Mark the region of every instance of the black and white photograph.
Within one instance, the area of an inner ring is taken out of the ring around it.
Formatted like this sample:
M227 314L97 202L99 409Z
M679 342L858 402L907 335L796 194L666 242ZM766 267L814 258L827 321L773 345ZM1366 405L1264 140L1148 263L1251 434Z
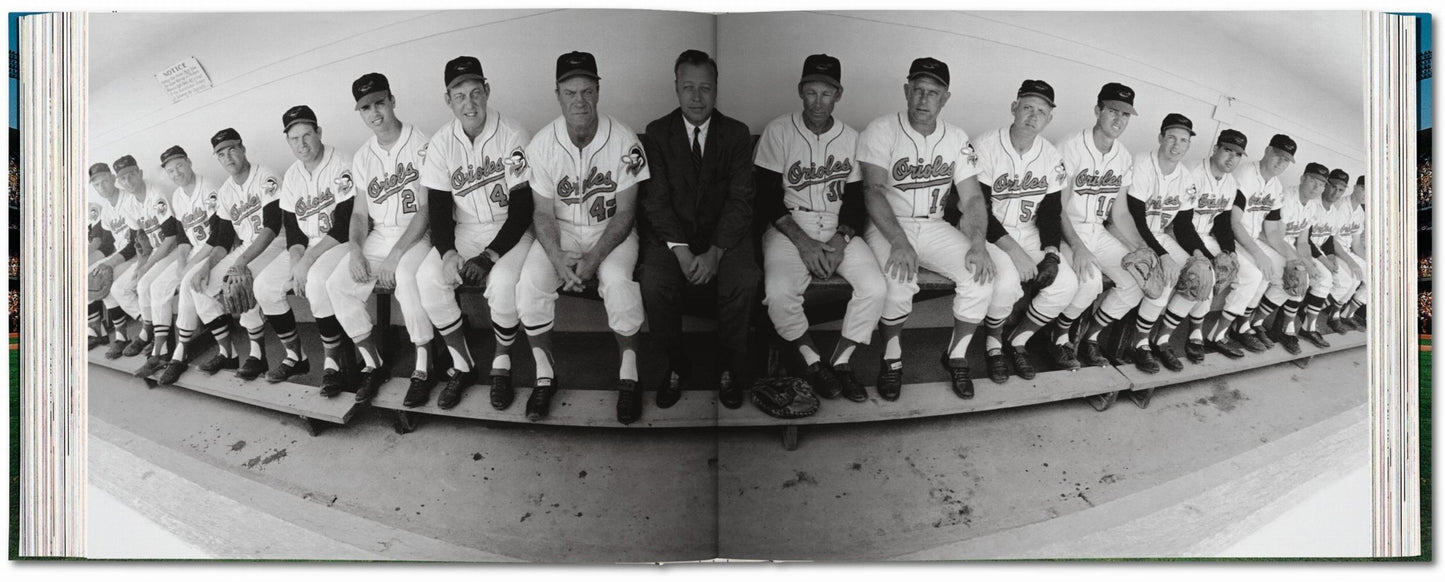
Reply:
M1370 211L1362 12L683 12L652 10L517 9L396 12L95 13L88 16L87 180L88 556L104 558L594 563L714 560L886 561L1371 556L1370 260ZM1288 515L1318 524L1309 540L1271 534L1270 523ZM142 517L144 536L104 527L110 513Z

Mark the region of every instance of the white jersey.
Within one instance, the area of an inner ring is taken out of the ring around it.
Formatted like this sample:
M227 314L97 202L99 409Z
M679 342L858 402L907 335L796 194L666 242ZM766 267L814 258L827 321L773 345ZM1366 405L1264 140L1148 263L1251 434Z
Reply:
M356 190L350 169L349 157L337 153L334 147L326 146L322 158L314 172L307 171L301 161L294 162L284 176L280 198L280 209L294 213L303 234L307 236L311 244L315 244L318 238L328 233L333 228L349 228L349 225L333 225L333 214L337 205L353 198Z
M468 139L459 120L455 120L439 130L430 140L421 177L422 185L430 189L451 192L453 197L453 217L457 224L499 224L504 222L509 214L510 192L529 184L532 172L527 161L526 149L529 137L520 124L490 108L482 130L475 140Z
M1013 146L1008 133L1008 126L985 134L975 142L978 159L979 181L990 188L992 214L1015 237L1024 232L1037 232L1036 209L1048 193L1062 191L1067 176L1062 156L1052 144L1041 137L1036 136L1028 151L1021 156Z
M216 184L208 178L197 174L193 194L187 194L184 188L178 187L171 196L173 212L180 222L181 226L193 249L207 243L211 234L211 219L216 215L218 206L218 196Z
M1212 237L1211 232L1218 216L1229 212L1233 206L1238 187L1232 173L1223 173L1222 177L1215 178L1211 169L1209 159L1205 158L1190 167L1195 187L1199 189L1194 204L1193 226L1201 237Z
M1091 128L1087 128L1065 139L1058 148L1062 157L1069 182L1073 187L1072 195L1064 194L1063 206L1066 216L1076 224L1103 224L1109 219L1113 204L1120 190L1132 186L1132 156L1122 142L1116 140L1108 153L1099 152L1094 142Z
M1347 248L1352 246L1357 237L1364 237L1367 218L1364 205L1355 205L1345 197L1340 200L1351 205L1350 220L1342 232L1338 235Z
M896 217L942 220L947 195L951 186L978 174L978 156L967 134L955 125L940 121L930 135L924 137L911 127L904 112L884 116L872 121L858 137L857 160L886 170L887 199Z
M597 131L586 147L580 149L573 145L567 133L565 118L558 118L534 136L525 152L532 166L532 188L537 195L553 200L556 217L561 223L578 226L604 225L616 212L616 192L632 188L650 177L644 151L635 133L627 126L606 115L599 115Z
M120 207L121 213L125 218L129 227L146 235L153 247L157 247L162 243L161 227L166 221L174 216L170 204L169 198L164 191L147 180L143 200L123 190L123 201Z
M1163 234L1171 225L1179 212L1193 209L1198 195L1198 189L1194 182L1193 174L1186 169L1182 163L1176 164L1172 172L1166 174L1162 169L1156 151L1135 155L1132 171L1132 186L1127 196L1145 202L1146 227L1155 235Z
M375 135L368 139L354 155L351 167L353 181L365 192L365 197L360 203L367 205L367 214L377 228L406 228L419 209L417 197L426 193L420 191L419 182L428 146L427 137L410 124L403 124L398 139L388 150L381 147Z
M783 205L790 210L798 209L821 213L838 214L846 184L862 181L861 165L854 158L857 148L858 132L835 118L831 128L822 134L815 134L806 127L801 114L793 113L775 119L766 126L759 141L754 161L755 165L782 175Z
M1242 222L1248 235L1255 238L1260 235L1265 217L1270 213L1281 208L1283 187L1277 176L1264 180L1257 161L1239 166L1234 173L1240 192L1245 198L1244 214Z
M1285 241L1292 246L1297 242L1298 237L1310 230L1311 212L1302 201L1299 192L1299 185L1295 184L1285 189L1282 194L1281 219Z
M98 194L92 192L87 195L87 227L92 227L101 222L102 206L102 197Z
M228 177L218 191L217 213L224 219L231 221L238 240L244 245L251 244L264 228L263 213L265 206L279 199L281 180L269 168L252 164L244 184L237 184L232 177Z
M118 249L126 243L131 235L131 224L124 209L131 197L128 193L118 190L114 203L108 201L103 197L98 195L93 199L94 211L97 215L96 219L103 229L110 232Z
M1327 209L1320 198L1306 203L1306 210L1310 224L1309 230L1311 241L1314 245L1322 247L1330 238L1339 236L1342 231L1347 229L1353 218L1352 210L1345 206L1346 202L1341 200L1331 207ZM1346 249L1335 248L1338 253Z

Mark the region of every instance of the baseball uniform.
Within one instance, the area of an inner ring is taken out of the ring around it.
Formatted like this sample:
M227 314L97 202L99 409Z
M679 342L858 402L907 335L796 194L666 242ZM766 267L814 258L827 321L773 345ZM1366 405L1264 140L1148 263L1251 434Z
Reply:
M252 165L244 183L238 184L233 177L228 177L216 191L214 206L216 216L231 223L237 244L210 270L205 288L199 294L191 290L190 279L198 274L201 266L188 273L182 283L178 322L178 327L182 326L179 317L186 317L189 308L201 322L210 322L224 314L224 308L216 299L223 287L224 278L235 263L263 231L263 208L278 200L281 181L274 172L264 166ZM267 268L279 263L279 271L288 274L282 294L289 290L290 256L285 251L284 241L279 234L271 243L247 265L253 273L264 273ZM259 304L240 316L239 321L244 328L251 330L259 328L264 322Z
M1139 235L1147 242L1151 237L1181 269L1190 256L1175 239L1170 228L1176 216L1181 212L1193 210L1198 193L1192 174L1180 162L1169 172L1164 172L1159 162L1158 152L1136 154L1132 169L1132 184L1128 197L1144 202L1144 226ZM1155 321L1169 302L1174 281L1169 281L1165 292L1154 298L1141 298L1139 317L1145 321Z
M1321 199L1312 200L1305 205L1305 212L1310 222L1308 235L1313 246L1320 249L1326 249L1328 245L1336 255L1342 255L1344 246L1341 233L1349 230L1353 221L1353 210L1347 206L1348 198L1342 198L1327 209ZM1352 270L1342 260L1338 260L1336 269L1331 273L1331 285L1329 295L1342 304L1347 302L1354 294L1359 283Z
M162 241L169 236L180 236L183 242L185 238L179 227L179 221L172 210L170 197L158 186L146 180L146 190L143 201L132 195L128 197L127 212L130 227L144 233L153 249L158 249ZM155 295L151 292L157 279L166 279L175 276L168 271L178 270L179 257L174 251L171 255L157 259L145 272L141 273L134 288L135 300L142 320L160 323L156 313ZM168 318L171 312L170 305L160 309ZM163 302L170 303L168 294Z
M353 198L355 189L350 168L350 159L331 146L326 146L322 158L313 171L308 171L299 159L291 165L283 177L279 198L281 210L294 214L307 246L314 244L334 228L347 229L349 224L333 224L333 214L339 204ZM254 292L264 315L279 315L289 311L285 295L292 286L291 261L274 261L255 277ZM305 294L315 318L331 317L334 313L326 286L329 277L347 251L345 245L337 245L316 259L307 275ZM298 241L286 240L286 247L294 246Z
M113 277L110 293L103 298L105 308L111 310L119 307L132 318L138 318L140 314L137 295L135 291L135 267L139 264L135 254L135 237L142 236L139 231L132 230L133 221L128 219L133 196L125 191L118 191L113 202L98 196L96 200L98 215L98 225L110 234L117 247L117 252L130 256L121 263L113 267Z
M1207 156L1190 167L1198 193L1194 206L1193 226L1209 253L1215 255L1236 250L1233 239L1230 214L1239 189L1233 173L1223 172L1217 178L1210 166L1210 160ZM1263 274L1256 266L1238 261L1239 266L1236 276L1236 288L1256 289L1262 282ZM1240 315L1247 307L1248 294L1229 294L1238 304L1225 303L1223 309ZM1201 302L1191 312L1191 317L1202 317L1207 314L1213 302L1212 295L1210 300ZM1223 223L1219 228L1229 229L1225 243L1214 236L1216 225ZM1244 253L1235 253L1237 257Z
M429 138L412 125L403 123L400 134L389 150L381 147L376 136L369 138L356 153L351 164L351 177L365 195L358 203L365 205L372 228L363 244L363 252L373 278L363 282L355 281L349 269L351 245L341 245L340 268L334 268L325 284L336 318L349 336L357 340L370 336L374 324L367 308L367 301L375 285L376 270L392 251L419 210L418 198L426 195L420 183ZM433 327L422 306L417 279L417 270L432 247L424 236L403 253L396 267L394 296L401 310L409 338L414 345L428 344L433 337ZM334 228L351 228L348 223Z
M1321 209L1314 201L1308 206L1300 200L1299 185L1295 184L1284 189L1281 210L1281 222L1284 239L1291 247L1295 247L1300 236L1309 236L1312 223L1322 218L1315 215ZM1318 258L1312 258L1313 269L1310 275L1310 292L1321 297L1328 295L1333 287L1333 275ZM1271 299L1276 300L1284 296L1281 288L1281 294Z
M182 281L189 279L190 271L182 272L188 261L195 260L210 237L211 221L216 212L217 188L214 181L196 174L192 192L188 193L180 186L171 194L171 213L179 222L181 242L192 246L189 254L183 258L179 257L153 279L150 289L154 322L168 324L173 314L177 316L177 326L191 331L198 324L193 302L184 297L187 293L173 301L182 287ZM191 270L205 266L202 261ZM184 309L179 309L181 303L185 303Z
M837 233L845 185L862 182L861 167L855 157L859 133L835 118L830 129L822 134L815 134L807 128L800 114L792 113L775 119L766 126L758 143L754 165L782 175L783 205L799 228L815 241L826 242ZM812 275L802 261L797 246L777 228L768 228L762 236L765 298L768 314L781 338L791 343L801 337L809 327L803 306L803 295L812 281ZM845 247L836 272L852 286L852 295L846 307L842 323L842 337L861 344L868 344L883 310L887 287L881 270L871 250L863 240L855 237Z
M1064 163L1067 181L1062 203L1065 219L1069 220L1084 246L1096 257L1100 269L1116 286L1100 307L1110 319L1117 319L1143 299L1142 289L1122 267L1122 259L1129 250L1105 228L1120 189L1132 187L1133 157L1122 142L1116 140L1108 152L1099 152L1090 127L1071 135L1059 144L1058 148ZM1102 292L1102 277L1092 273L1079 278L1079 288L1065 312L1074 315L1082 313Z
M1252 162L1238 166L1233 174L1239 187L1239 193L1236 197L1235 206L1243 210L1242 222L1247 236L1257 240L1259 245L1272 262L1281 267L1284 262L1283 257L1262 240L1263 225L1266 220L1278 220L1282 201L1283 187L1277 176L1265 180L1259 169L1259 162ZM1263 281L1253 289L1247 289L1242 285L1236 287L1226 299L1226 308L1235 313L1243 313L1243 309L1236 311L1229 307L1239 305L1256 306L1269 288L1282 289L1282 268L1274 268L1272 277L1267 281ZM1238 252L1237 256L1242 272L1247 269L1259 269L1255 257L1248 252Z
M1366 302L1368 295L1368 271L1364 271L1368 265L1359 254L1354 253L1353 246L1356 239L1361 239L1362 248L1368 249L1368 241L1366 231L1367 222L1366 208L1362 205L1356 205L1348 198L1341 198L1340 203L1352 206L1350 220L1341 230L1337 237L1343 249L1337 247L1335 251L1347 254L1359 264L1364 272L1365 277L1357 282L1356 300L1362 303Z
M636 186L650 176L643 148L633 130L608 115L599 114L598 127L590 143L580 150L570 142L564 118L559 117L533 137L525 151L532 169L531 185L535 194L552 201L560 232L561 251L583 254L593 248L615 212L615 193ZM601 261L597 274L599 289L612 331L623 336L631 336L639 330L644 318L640 287L632 278L639 248L637 234L634 230ZM541 244L531 247L526 257L517 291L517 299L521 322L530 336L551 330L560 284L556 272Z

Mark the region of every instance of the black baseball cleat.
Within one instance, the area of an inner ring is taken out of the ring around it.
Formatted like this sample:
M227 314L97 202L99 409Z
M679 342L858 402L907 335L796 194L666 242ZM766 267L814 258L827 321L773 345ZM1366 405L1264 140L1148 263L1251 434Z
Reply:
M169 356L153 355L146 359L144 363L133 372L134 377L141 378L148 378L163 367L169 362Z
M1349 331L1363 331L1367 328L1361 324L1352 316L1350 317L1340 319L1341 324Z
M252 381L266 372L268 365L266 360L248 356L242 363L236 373L236 377L244 381Z
M239 360L235 356L227 357L221 353L217 353L211 358L199 366L199 370L209 375L213 375L223 369L238 369L239 365Z
M841 363L834 366L834 372L839 382L841 395L848 400L855 402L862 402L868 399L867 391L865 386L861 385L854 374L850 363Z
M1302 351L1298 338L1292 335L1285 335L1281 334L1276 341L1285 351L1291 355L1299 355Z
M1266 351L1266 346L1260 342L1254 334L1250 332L1241 333L1231 330L1227 335L1246 350L1257 353Z
M270 383L279 383L287 380L295 376L307 374L310 370L309 360L295 361L289 359L285 360L275 368L266 373L266 380Z
M1366 307L1362 307L1358 308L1351 318L1361 331L1368 330Z
M454 369L449 372L447 382L437 400L437 406L444 410L451 409L459 403L463 394L477 380L477 373L473 371L460 372ZM550 405L550 393L547 397L546 405L541 409L544 417ZM531 402L528 408L530 420Z
M1260 327L1256 327L1252 329L1254 337L1264 346L1266 350L1274 348L1275 343L1264 328Z
M385 369L379 369L366 370L361 373L357 390L355 394L355 402L362 404L369 403L376 395L379 391L379 388L388 380L389 375Z
M1173 347L1168 345L1161 346L1153 346L1150 350L1157 359L1158 363L1164 368L1174 372L1179 372L1183 370L1183 364L1174 351Z
M175 384L179 378L189 367L186 363L176 360L171 360L165 365L156 381L158 385L162 385L166 386Z
M1205 345L1209 348L1230 358L1235 359L1244 357L1246 351L1227 337L1221 341L1208 341Z
M110 343L109 337L105 336L90 336L88 339L88 346L87 351L92 350L102 345L106 345Z
M424 405L430 400L430 394L435 382L429 378L419 378L414 376L411 379L403 400L403 406L407 408L413 408Z
M510 370L504 370L505 373L493 373L490 377L491 383L491 387L489 396L491 405L496 410L504 410L510 407L515 398L515 391L512 384L512 379L510 374Z
M320 390L320 394L325 397L330 398L338 395L345 390L346 378L344 374L338 370L332 369L323 369L322 380Z
M903 364L901 359L883 359L880 364L877 379L877 390L880 397L886 401L897 401L901 392Z
M841 393L842 387L832 368L823 362L819 361L808 366L803 377L810 385L818 396L828 399L836 398Z
M616 406L617 421L624 425L628 425L640 419L642 411L643 392L637 385L636 381L622 379L618 381L618 398Z
M1331 347L1331 344L1323 338L1322 334L1317 331L1309 330L1302 330L1298 333L1298 337L1307 341L1316 346L1317 348L1324 349Z
M941 358L940 363L950 375L951 387L955 395L962 399L972 399L974 395L974 387L970 372L965 359L950 359L947 354L943 354Z
M152 346L152 340L142 340L138 338L133 340L123 348L122 355L126 357L133 357L139 355Z
M1062 344L1052 344L1048 349L1050 358L1053 363L1060 368L1067 370L1076 370L1080 368L1081 364L1076 354L1072 345L1066 343Z
M1145 373L1152 374L1157 373L1160 369L1160 364L1153 351L1146 347L1142 346L1138 346L1131 349L1133 353L1133 362L1136 368Z
M744 399L744 392L743 388L736 380L730 370L723 370L720 375L719 382L719 401L726 407L730 409L737 409L741 407Z
M1184 350L1186 359L1195 364L1203 363L1206 357L1207 349L1203 341L1190 339L1187 342Z
M1109 365L1110 363L1104 356L1097 342L1093 341L1084 341L1079 346L1077 354L1078 360L1082 366L1095 367Z
M1004 349L1004 354L1010 361L1015 373L1021 378L1027 380L1031 380L1036 376L1036 372L1031 362L1026 355L1025 350L1022 346L1013 346L1005 344Z
M1338 318L1330 318L1323 321L1326 332L1338 334L1342 334L1346 331L1341 322Z
M120 358L128 344L124 341L117 340L116 342L112 343L103 356L109 360L114 360Z
M678 402L681 397L683 384L685 379L680 372L674 369L670 369L667 373L667 378L664 384L659 387L656 396L656 406L661 409L669 408Z
M525 416L530 421L538 421L547 417L550 411L551 401L556 389L553 380L549 378L538 378L535 386L532 390L526 404Z
M988 353L985 357L985 361L989 377L994 383L1002 384L1007 382L1010 374L1008 359L1001 353ZM944 367L949 367L945 361Z

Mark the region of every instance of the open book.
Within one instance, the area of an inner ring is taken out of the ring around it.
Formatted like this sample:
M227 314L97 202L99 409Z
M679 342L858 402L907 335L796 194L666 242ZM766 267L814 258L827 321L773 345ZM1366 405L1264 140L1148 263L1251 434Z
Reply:
M1333 507L1353 540L1264 556L1410 557L1420 555L1418 336L1426 330L1410 263L1428 269L1428 199L1428 146L1417 161L1416 55L1423 19L1359 12L1068 13L848 12L714 14L664 11L502 10L391 13L53 14L18 18L19 192L19 288L21 484L15 557L195 557L240 559L647 562L715 559L886 560L1237 557L1239 542L1329 485L1375 483ZM190 550L173 556L122 548L87 519L87 502L125 506L159 523Z

